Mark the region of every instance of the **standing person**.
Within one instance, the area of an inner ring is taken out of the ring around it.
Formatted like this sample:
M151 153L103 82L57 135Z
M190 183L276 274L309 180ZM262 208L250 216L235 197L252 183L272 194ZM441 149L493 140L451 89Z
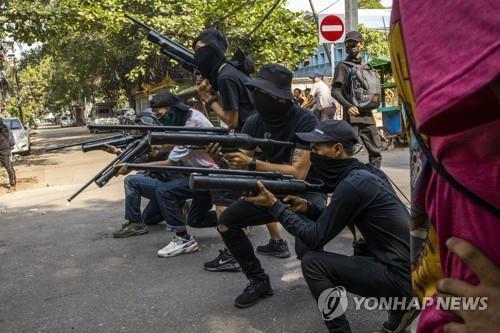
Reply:
M298 106L299 108L304 102L304 98L302 98L302 90L299 88L295 88L293 92L293 101L294 105Z
M286 204L281 202L261 184L259 196L245 198L249 202L267 208L269 213L279 220L288 232L305 243L312 250L305 254L302 260L302 272L311 292L317 301L325 290L340 287L348 291L364 297L396 297L406 303L411 303L412 291L410 272L410 239L409 226L410 218L406 208L398 198L387 177L382 171L370 165L366 165L352 157L353 146L357 143L357 135L349 124L342 120L330 120L318 124L315 130L308 133L297 133L298 138L311 144L311 163L332 195L331 203L324 209L319 209L312 202L293 196L285 197ZM336 238L345 227L358 228L364 240L355 242L355 256L350 256L324 251L322 247ZM403 303L400 309L389 310L389 320L383 323L382 333L402 333L418 314L416 309L406 310ZM343 315L324 321L330 332L343 333L351 332L347 317Z
M11 190L15 190L16 184L16 175L11 160L11 153L12 147L16 144L12 133L5 123L3 123L3 119L0 117L0 163L7 171L9 179L9 185Z
M304 91L304 100L300 107L304 109L308 109L309 110L313 108L314 104L314 99L312 95L311 94L311 90L310 88L306 88Z
M274 64L263 65L256 78L246 84L253 88L257 113L248 119L242 132L257 138L269 138L275 140L296 142L295 149L285 148L261 147L262 153L257 157L253 146L242 152L224 154L230 167L236 169L245 169L261 171L273 171L291 175L298 179L313 179L318 177L310 167L308 147L295 137L295 133L313 130L317 123L317 119L309 111L296 107L293 103L293 97L291 93L292 72L280 65ZM266 209L252 205L244 200L239 200L224 211L220 219L218 228L226 245L238 262L249 281L249 285L244 290L235 300L235 306L242 308L252 306L262 297L272 295L272 290L268 276L262 268L260 262L255 255L252 245L242 229L248 226L259 225L276 221L275 217L268 213ZM284 246L284 241L275 242L271 241L268 245L257 247L257 253L270 255ZM317 193L307 193L306 195L319 206L324 206L326 199L324 195ZM299 240L296 244L296 253L300 258L306 249Z
M255 113L253 95L245 84L251 80L248 76L230 63L226 62L225 55L228 44L224 35L216 29L206 29L193 42L193 47L195 51L194 61L202 75L203 80L198 84L198 92L206 107L212 109L224 123L237 132L241 131L248 117ZM228 249L219 250L219 256L213 260L205 263L204 268L210 271L216 271L225 270L226 263L230 263L230 271L236 263ZM267 224L271 240L281 242L281 246L270 252L280 257L287 257L289 252L287 244L282 242L280 227L278 223ZM227 201L224 205L217 206L216 210L219 218L224 209L238 198L237 194L226 193Z
M372 112L373 107L361 108L354 105L352 86L355 77L354 73L357 68L362 68L367 65L362 64L361 53L363 46L363 36L357 31L351 31L346 34L345 41L345 45L347 56L345 60L337 64L334 71L334 76L332 86L332 95L342 106L344 119L350 123L358 134L368 153L370 163L380 169L382 159L381 150L381 141Z
M497 146L500 141L500 97L500 41L498 37L498 3L487 1L459 2L449 0L420 4L407 0L397 0L393 2L389 40L392 59L399 59L392 63L399 96L410 120L413 146L410 164L412 168L412 205L418 207L421 214L415 221L418 228L412 235L427 233L422 250L415 253L418 258L413 275L413 283L420 297L433 297L434 303L442 294L457 297L487 297L487 308L482 310L455 308L451 311L427 304L420 317L417 329L418 333L497 332L500 325L500 249L498 245L500 218L500 151ZM451 33L455 40L468 44L465 52L443 47ZM464 13L468 13L468 20L458 22ZM420 221L429 220L427 226Z
M313 80L313 87L311 91L311 94L314 99L315 103L315 108L314 112L319 121L323 121L325 120L332 119L335 114L335 106L332 99L330 89L327 84L323 80L324 74L320 72L315 72L313 76L309 77Z

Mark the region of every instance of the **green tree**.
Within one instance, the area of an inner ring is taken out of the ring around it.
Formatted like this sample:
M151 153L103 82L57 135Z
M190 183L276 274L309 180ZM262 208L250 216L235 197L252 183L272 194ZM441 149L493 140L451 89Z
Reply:
M161 81L166 75L178 80L192 80L191 76L187 75L173 62L160 55L158 47L146 40L146 34L122 15L126 12L145 22L189 48L194 37L206 27L216 26L222 29L229 39L231 53L239 45L253 58L258 66L270 62L281 63L292 68L303 59L311 55L317 43L310 35L315 29L312 21L304 19L304 13L298 13L287 10L283 1L251 37L245 38L274 4L275 0L263 0L250 4L235 12L234 11L248 0L220 0L216 1L196 0L171 1L163 0L104 0L100 1L84 0L6 0L6 8L0 16L0 24L5 23L7 30L16 40L29 44L40 41L43 45L43 52L54 64L54 72L49 84L51 100L66 103L83 95L114 100L121 94L131 97L134 89L145 83Z
M380 57L389 57L389 45L386 36L385 32L372 29L360 24L358 27L358 31L363 35L364 43L364 51L368 54L369 58Z
M358 0L358 8L361 9L381 9L386 8L381 4L380 0Z

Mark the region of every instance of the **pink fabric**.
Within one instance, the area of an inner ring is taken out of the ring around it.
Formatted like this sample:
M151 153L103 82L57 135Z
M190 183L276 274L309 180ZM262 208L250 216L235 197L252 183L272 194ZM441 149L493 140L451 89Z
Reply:
M424 0L420 1L410 0L394 0L391 19L391 23L400 21L404 37L404 41L417 109L417 124L421 132L432 135L439 135L452 133L496 119L500 119L500 102L488 85L495 80L500 80L500 2L493 0L458 1L454 0ZM478 108L480 101L487 102L488 108ZM475 98L479 92L482 98Z
M426 190L426 210L429 217L436 228L442 268L445 276L464 280L472 284L477 284L478 280L474 273L455 255L449 252L445 245L446 240L453 236L468 240L500 266L500 247L498 243L500 236L500 221L481 207L471 202L469 198L458 192L447 182L434 172ZM453 135L431 138L431 148L433 154L458 181L485 200L500 208L500 150L498 146L500 139L500 121L496 121ZM458 321L453 316L430 307L424 311L420 319L418 329L419 333L439 333L443 331L443 325L450 321Z

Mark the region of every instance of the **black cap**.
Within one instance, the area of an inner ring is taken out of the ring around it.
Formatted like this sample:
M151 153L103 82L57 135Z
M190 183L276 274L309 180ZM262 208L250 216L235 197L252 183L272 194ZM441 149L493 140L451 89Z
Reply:
M343 120L327 120L319 123L312 132L302 133L296 133L296 136L301 140L310 143L323 143L327 142L336 143L341 143L346 150L352 150L352 148L358 141L358 136L350 124Z
M345 37L345 41L352 40L358 42L362 42L363 40L362 34L357 31L351 31L347 33Z
M175 94L168 91L162 91L157 94L151 99L150 103L150 107L153 109L163 107L172 107L174 106L180 109L189 109L186 105L182 103L181 99Z
M228 45L228 41L225 36L222 32L215 28L208 28L200 33L193 41L192 46L194 50L198 41L202 41L205 45L212 45L221 50L224 55L227 51Z
M256 79L246 82L245 85L252 87L256 87L274 96L289 100L293 100L293 96L291 90L293 73L285 67L277 64L268 64L263 66L258 73Z

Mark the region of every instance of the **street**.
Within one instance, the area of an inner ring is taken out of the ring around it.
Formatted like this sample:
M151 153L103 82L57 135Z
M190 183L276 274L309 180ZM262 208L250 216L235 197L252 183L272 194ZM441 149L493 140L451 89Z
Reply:
M112 239L112 233L123 221L124 207L123 178L114 178L101 190L93 184L68 206L66 199L114 157L99 151L84 154L76 147L58 152L34 156L16 166L19 179L32 178L31 185L12 193L0 193L0 332L253 332L326 332L320 313L301 275L300 262L293 256L287 259L281 259L259 256L271 280L276 294L247 309L238 309L233 306L233 299L245 288L246 280L242 273L214 273L203 270L203 263L214 258L222 247L220 236L215 229L190 229L200 244L200 252L166 259L156 257L156 251L168 243L174 233L166 232L163 224L149 227L149 234L123 239ZM34 136L34 150L96 137L82 127L60 129L53 127L37 130ZM409 197L409 156L406 148L398 148L384 154L383 169ZM347 314L353 332L371 332L379 328L386 317L385 311L356 311L351 298ZM327 245L326 250L348 254L352 253L352 235L345 231ZM268 234L265 227L254 227L250 237L254 246L267 242ZM290 248L294 248L293 237L283 231ZM366 161L366 153L360 153L360 159Z

